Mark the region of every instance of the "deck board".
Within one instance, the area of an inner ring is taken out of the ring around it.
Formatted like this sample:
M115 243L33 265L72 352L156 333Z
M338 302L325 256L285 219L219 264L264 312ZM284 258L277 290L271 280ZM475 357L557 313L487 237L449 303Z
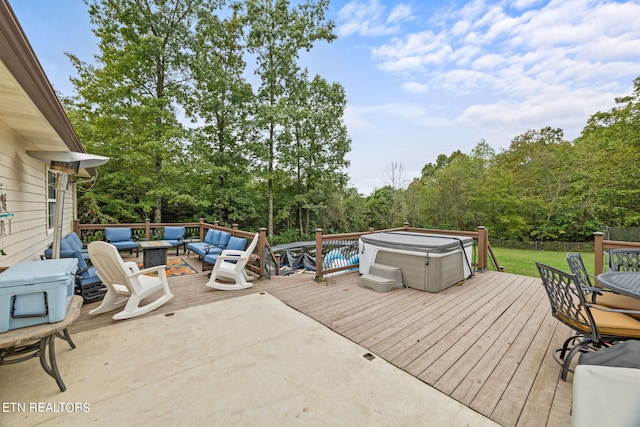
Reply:
M434 294L412 289L400 289L385 293L378 293L358 286L358 273L349 273L335 276L327 281L315 282L312 274L298 274L257 281L252 289L228 292L213 290L203 285L207 280L206 273L169 278L174 298L162 307L144 316L161 315L185 308L258 292L268 292L288 305L314 319L435 388L504 426L565 426L570 424L572 374L565 383L559 379L560 368L551 358L551 349L559 346L569 335L569 330L550 315L549 304L538 278L489 271L477 274L462 284ZM79 320L70 328L72 333L108 326L115 323L108 314L91 316L86 313L98 304L84 305ZM195 258L183 258L199 271L202 264Z

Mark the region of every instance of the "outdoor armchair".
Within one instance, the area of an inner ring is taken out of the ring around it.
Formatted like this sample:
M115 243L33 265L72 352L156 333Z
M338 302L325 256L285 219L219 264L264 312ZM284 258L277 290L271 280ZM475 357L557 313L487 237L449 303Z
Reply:
M624 248L620 249L610 249L608 253L609 257L609 271L621 271L640 272L640 249L636 248Z
M80 252L76 251L72 254L78 261L78 266L75 274L76 278L76 294L82 296L84 303L90 303L98 301L102 299L106 292L106 287L102 284L100 279L97 275L95 267L89 267L86 263L84 258Z
M179 247L184 244L185 226L165 226L163 231L163 235L162 240L166 241L176 248L176 256L180 255L179 254Z
M640 319L640 300L629 296L619 294L601 287L594 286L591 279L597 280L594 276L590 275L587 271L580 253L568 253L566 256L568 264L572 273L576 278L583 289L588 302L601 305L624 310L636 311L637 313L628 312L627 314Z
M120 228L105 228L104 233L105 241L116 247L118 251L125 250L129 250L132 255L134 249L136 252L136 257L138 257L139 251L139 246L137 240L138 239L133 236L131 227L124 227Z
M561 379L566 380L568 372L574 372L570 366L573 358L580 351L596 350L608 347L611 342L629 339L640 339L640 320L631 317L623 311L596 304L588 303L583 289L577 276L543 264L535 262L550 303L552 316L573 330L573 334L563 343L562 347L554 351L554 359L562 366Z

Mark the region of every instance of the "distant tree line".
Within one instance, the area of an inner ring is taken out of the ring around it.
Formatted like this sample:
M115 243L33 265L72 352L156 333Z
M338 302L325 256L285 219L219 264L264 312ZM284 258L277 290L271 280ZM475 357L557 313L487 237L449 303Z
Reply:
M90 18L99 41L99 52L91 63L67 53L79 74L73 81L76 93L63 99L70 118L88 152L109 156L112 160L99 168L96 183L79 185L79 219L86 223L140 222L149 217L153 222L217 221L249 230L265 226L283 241L307 238L317 226L329 233L395 227L408 220L412 226L468 230L484 224L495 238L528 241L583 241L604 226L639 226L640 79L636 79L633 95L618 99L612 111L594 114L576 141L565 141L562 129L543 128L515 137L508 148L497 153L482 139L470 153L441 154L434 163L426 164L421 174L406 187L402 162L391 163L385 185L367 196L348 186L348 154L351 143L343 118L347 101L343 86L314 75L300 65L300 54L313 48L316 43L334 41L334 23L325 18L329 0L308 1L293 5L287 0L88 0Z
M414 180L404 192L407 203L407 217L414 225L467 230L482 224L488 228L491 236L503 239L527 241L589 241L594 231L602 231L604 227L637 227L640 223L640 78L635 78L633 95L616 99L616 106L607 112L599 112L590 117L580 136L573 141L565 141L562 130L548 127L530 131L514 138L508 148L497 153L483 140L468 155L457 151L448 156L440 155L435 164L428 164L423 168L421 177Z

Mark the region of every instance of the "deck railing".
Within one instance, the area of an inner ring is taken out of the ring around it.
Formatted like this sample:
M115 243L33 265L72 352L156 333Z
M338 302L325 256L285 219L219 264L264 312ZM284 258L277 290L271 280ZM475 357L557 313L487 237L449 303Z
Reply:
M600 232L594 232L594 248L595 260L594 271L595 275L601 274L604 270L604 260L608 253L608 249L632 248L636 248L640 249L640 242L630 242L624 241L604 240L604 233Z
M465 231L415 228L406 223L401 227L383 230L375 230L371 228L365 232L324 235L322 229L315 229L316 275L316 280L322 280L324 276L350 270L355 270L359 267L358 240L363 235L377 232L394 231L401 231L469 237L473 238L477 249L477 256L473 266L476 271L482 272L487 270L491 264L493 270L502 271L492 250L489 241L488 230L481 226L475 232ZM185 239L203 240L208 229L227 231L234 236L252 239L255 233L238 229L238 225L234 224L231 228L222 226L216 221L212 224L207 223L201 218L199 222L183 223L151 223L148 219L143 223L105 224L82 224L76 220L73 225L73 229L85 244L98 240L104 240L104 229L114 227L130 227L138 240L161 240L163 231L165 226L185 226ZM266 228L259 228L259 241L254 253L255 263L247 266L262 277L268 277L272 274L280 275L279 258L273 252L266 236Z
M134 235L138 240L162 240L164 227L167 226L185 226L185 240L202 240L209 229L221 230L228 232L233 236L246 238L249 240L253 239L255 232L244 231L239 229L237 224L233 224L231 228L222 226L216 221L212 224L207 223L201 218L199 222L183 223L151 223L149 219L142 223L98 224L82 224L76 220L73 225L73 229L83 242L86 244L96 240L104 240L104 228L122 228L126 227L131 228ZM267 266L267 262L269 254L273 255L266 236L267 228L261 228L257 231L260 232L258 244L254 252L255 264L248 264L247 267L261 276L268 276ZM275 275L279 274L279 265L270 262L269 265L275 267Z
M477 258L475 264L476 271L486 271L489 266L489 260L495 270L502 271L489 243L488 230L484 227L480 226L476 232L451 230L429 229L409 227L409 223L404 223L403 227L381 230L375 230L371 228L365 232L324 235L322 229L315 229L316 280L320 281L326 276L345 271L355 270L359 267L358 242L360 236L377 232L400 231L416 232L420 233L446 235L469 237L473 238L477 247Z

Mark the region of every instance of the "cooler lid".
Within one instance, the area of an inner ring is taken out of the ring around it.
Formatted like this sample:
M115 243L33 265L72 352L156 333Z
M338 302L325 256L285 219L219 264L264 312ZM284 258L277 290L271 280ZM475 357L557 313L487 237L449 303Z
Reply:
M76 271L78 260L75 258L64 258L57 259L21 262L0 273L0 288L38 284L39 283L45 283L63 281L67 281L71 275Z
M381 247L409 251L415 251L435 253L445 253L471 245L472 241L472 237L464 237L430 234L406 232L383 232L364 235L360 237L362 242Z

